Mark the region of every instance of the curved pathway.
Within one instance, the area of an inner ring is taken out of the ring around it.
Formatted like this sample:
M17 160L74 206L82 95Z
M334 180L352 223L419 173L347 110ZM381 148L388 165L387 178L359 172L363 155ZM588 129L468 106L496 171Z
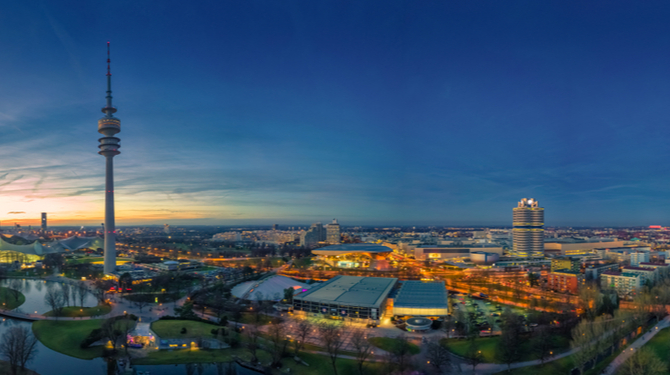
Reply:
M630 357L631 357L636 350L641 348L644 345L659 332L663 329L670 326L670 315L668 315L658 324L649 331L644 334L634 342L627 348L616 357L604 371L604 375L613 375L616 371L620 365L621 365Z

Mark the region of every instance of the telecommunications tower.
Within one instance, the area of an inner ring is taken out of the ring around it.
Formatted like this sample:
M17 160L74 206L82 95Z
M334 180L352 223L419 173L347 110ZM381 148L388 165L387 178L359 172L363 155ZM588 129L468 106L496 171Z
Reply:
M98 132L105 136L99 139L99 154L104 156L106 161L105 205L104 240L104 273L109 274L115 271L116 262L115 239L116 235L115 226L114 199L113 166L113 157L121 153L118 151L120 139L114 136L120 132L120 120L112 115L117 111L112 105L112 100L110 62L110 46L108 41L107 45L108 53L106 105L101 109L105 116L98 121Z

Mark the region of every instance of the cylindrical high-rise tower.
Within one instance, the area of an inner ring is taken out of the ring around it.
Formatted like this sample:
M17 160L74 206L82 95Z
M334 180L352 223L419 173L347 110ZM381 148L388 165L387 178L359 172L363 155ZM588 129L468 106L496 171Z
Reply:
M513 248L512 255L522 257L540 257L544 255L544 208L540 207L538 202L531 198L529 199L523 198L513 210Z
M112 115L117 111L112 105L111 77L110 66L109 41L106 46L108 47L107 87L106 105L101 109L105 116L98 121L98 130L104 137L100 138L99 154L105 156L106 162L105 205L104 240L104 273L108 274L115 271L116 262L115 241L114 187L113 178L113 157L121 153L118 151L120 139L113 136L120 132L120 120Z

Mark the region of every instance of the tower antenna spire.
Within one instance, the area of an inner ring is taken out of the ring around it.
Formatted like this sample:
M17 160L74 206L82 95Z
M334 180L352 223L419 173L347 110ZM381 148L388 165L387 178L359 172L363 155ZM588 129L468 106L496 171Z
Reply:
M98 121L98 132L104 136L99 139L100 144L98 153L104 156L106 160L105 199L104 247L104 273L109 274L115 271L116 261L115 238L116 238L114 200L113 161L113 157L119 154L120 139L114 135L120 133L120 120L112 115L117 111L112 105L111 85L110 54L110 43L107 41L107 50L108 54L107 63L107 88L106 105L101 109L105 116Z
M115 111L112 105L112 101L111 76L111 71L110 66L111 62L110 53L110 43L108 40L107 45L107 51L108 55L107 62L107 86L106 107L108 111L103 110L109 118Z

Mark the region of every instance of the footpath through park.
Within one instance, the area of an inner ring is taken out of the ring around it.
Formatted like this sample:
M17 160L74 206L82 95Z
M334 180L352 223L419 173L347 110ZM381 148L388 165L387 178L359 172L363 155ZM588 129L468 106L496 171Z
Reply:
M631 344L631 346L618 355L610 364L604 371L604 375L613 375L618 368L622 364L635 353L635 351L639 349L643 346L652 338L659 332L663 329L670 326L670 315L668 315L658 324Z

